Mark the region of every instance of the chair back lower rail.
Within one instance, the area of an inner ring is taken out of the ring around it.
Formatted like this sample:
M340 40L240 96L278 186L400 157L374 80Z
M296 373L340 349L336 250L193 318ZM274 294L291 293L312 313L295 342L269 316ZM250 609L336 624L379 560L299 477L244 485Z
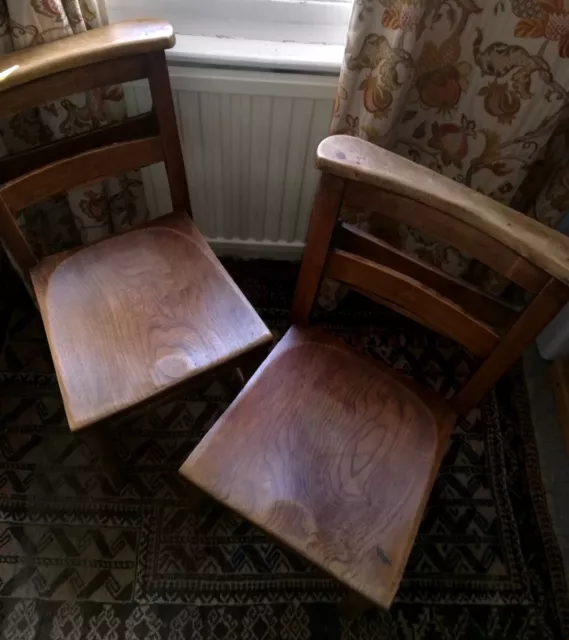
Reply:
M133 170L159 162L163 159L161 136L151 136L151 137L112 144L57 161L14 180L0 188L0 198L15 217L24 209L33 204L44 201L57 194Z
M499 335L490 327L464 311L461 307L448 298L441 295L421 282L404 274L356 255L335 249L330 252L324 271L324 276L340 281L365 292L369 292L393 303L403 311L409 311L415 319L419 319L439 332L461 343L473 353L482 357L488 357L499 341Z
M333 244L337 248L360 256L406 275L422 283L442 296L452 300L459 305L470 315L488 325L502 331L512 323L521 309L506 302L459 278L446 273L442 270L396 248L390 244L350 224L344 222L339 224L335 232Z
M153 111L67 138L63 138L29 150L0 158L0 174L4 183L49 164L74 155L114 143L151 136L159 135L159 127L155 112Z

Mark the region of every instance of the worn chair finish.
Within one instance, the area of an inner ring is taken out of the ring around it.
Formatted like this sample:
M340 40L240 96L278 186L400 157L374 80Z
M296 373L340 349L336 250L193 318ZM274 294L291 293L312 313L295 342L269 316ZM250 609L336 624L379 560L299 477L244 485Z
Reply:
M345 583L350 588L381 607L389 607L396 592L456 417L474 407L568 299L569 267L569 239L516 212L412 162L363 141L340 135L325 139L318 148L317 165L323 172L316 197L292 310L294 324L226 412L187 459L180 471L189 481ZM320 283L323 277L336 279L463 344L482 361L479 367L461 391L447 401L316 328L306 328ZM337 222L342 205L370 210L421 229L466 251L535 295L523 312L345 223Z
M30 274L45 326L71 430L86 427L207 375L263 355L272 338L269 331L218 261L192 221L189 196L164 52L175 43L172 27L167 22L144 20L116 24L0 58L0 118L55 98L109 84L148 77L154 105L150 113L0 160L0 236L23 274ZM17 216L28 206L68 190L164 160L173 201L173 213L131 231L83 247L37 260L18 227Z

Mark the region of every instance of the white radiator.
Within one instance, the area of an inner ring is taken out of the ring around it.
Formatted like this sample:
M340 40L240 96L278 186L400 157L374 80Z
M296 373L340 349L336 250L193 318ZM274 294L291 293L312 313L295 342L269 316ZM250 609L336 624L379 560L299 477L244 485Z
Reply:
M310 76L291 73L277 73L183 67L171 67L171 76L180 133L183 144L195 222L219 254L292 259L301 255L318 175L314 167L315 149L328 132L337 78L332 76ZM170 211L170 198L163 164L142 171L150 214L156 215ZM151 108L148 88L142 83L132 83L126 89L129 114L135 115Z

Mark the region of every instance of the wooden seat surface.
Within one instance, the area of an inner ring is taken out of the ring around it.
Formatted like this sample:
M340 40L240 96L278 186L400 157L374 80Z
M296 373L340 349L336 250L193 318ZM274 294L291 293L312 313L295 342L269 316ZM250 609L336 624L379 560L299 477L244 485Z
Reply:
M323 332L292 327L231 406L199 444L179 471L184 477L372 601L387 609L395 595L456 415L440 399Z
M228 275L186 213L175 213L156 220L146 226L73 251L54 255L42 261L31 273L71 429L79 429L138 403L223 364L271 341L271 334L244 296Z

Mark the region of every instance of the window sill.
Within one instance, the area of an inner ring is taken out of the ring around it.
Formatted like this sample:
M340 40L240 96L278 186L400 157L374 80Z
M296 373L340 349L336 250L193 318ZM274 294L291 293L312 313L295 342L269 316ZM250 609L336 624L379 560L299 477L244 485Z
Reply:
M228 67L273 71L284 71L323 75L339 75L345 45L302 43L192 35L177 35L177 42L175 47L167 52L168 61L176 65Z

